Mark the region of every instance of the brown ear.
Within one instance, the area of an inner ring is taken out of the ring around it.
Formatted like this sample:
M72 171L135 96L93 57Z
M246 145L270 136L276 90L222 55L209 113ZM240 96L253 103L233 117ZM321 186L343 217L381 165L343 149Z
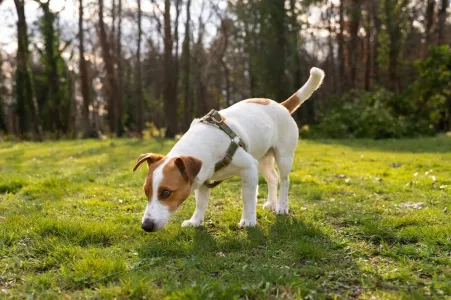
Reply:
M148 166L164 158L164 156L159 154L147 153L143 154L141 154L138 158L135 166L132 171L136 171L137 168L145 161L147 162Z
M192 183L200 171L203 163L202 161L192 156L181 156L177 158L176 157L175 163L178 168L184 177L185 176Z

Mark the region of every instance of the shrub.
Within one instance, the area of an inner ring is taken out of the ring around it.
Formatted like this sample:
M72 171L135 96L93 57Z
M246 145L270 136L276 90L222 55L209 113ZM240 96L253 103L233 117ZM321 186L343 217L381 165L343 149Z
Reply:
M409 93L417 108L416 114L430 121L430 123L434 124L438 131L451 130L451 47L448 45L443 45L430 48L430 55L426 59L415 62L415 67L418 73L417 79L409 88Z
M398 103L403 102L402 106L404 110L409 110L406 106L410 105L406 99L401 96L397 96L390 92L384 89L380 89L370 92L354 90L343 96L341 100L344 104L340 107L328 111L322 116L319 124L312 127L311 130L301 132L302 136L314 138L317 137L340 138L371 138L376 139L410 137L424 135L433 135L434 131L429 126L428 122L421 120L417 120L399 115Z

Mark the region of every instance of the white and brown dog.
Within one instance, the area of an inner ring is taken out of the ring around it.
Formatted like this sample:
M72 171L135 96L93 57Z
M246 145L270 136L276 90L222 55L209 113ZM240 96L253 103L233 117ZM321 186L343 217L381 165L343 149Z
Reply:
M288 204L289 174L291 170L298 138L298 127L291 115L321 84L325 73L317 68L311 68L309 79L303 87L281 104L268 99L249 99L237 103L220 112L228 126L239 136L246 146L246 150L240 147L236 151L231 162L227 167L215 172L215 164L223 158L232 140L226 133L213 126L194 120L189 129L166 156L150 153L139 155L134 171L145 161L149 169L144 185L144 190L148 201L142 221L142 228L148 232L160 230L167 224L171 216L193 191L195 191L196 207L191 219L184 221L181 225L196 227L202 224L207 206L210 190L205 184L209 180L219 181L237 175L241 176L243 207L243 211L239 227L256 226L256 213L258 178L259 172L263 175L268 185L268 198L263 207L274 211L278 214L288 214ZM280 175L280 194L277 201L277 188ZM279 177L274 167L275 161L278 165Z

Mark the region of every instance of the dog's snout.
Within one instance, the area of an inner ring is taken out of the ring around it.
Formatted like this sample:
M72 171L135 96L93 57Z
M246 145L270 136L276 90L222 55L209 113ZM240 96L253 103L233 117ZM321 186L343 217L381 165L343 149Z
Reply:
M156 231L156 225L152 220L148 219L146 219L142 224L142 229L147 232L151 232Z

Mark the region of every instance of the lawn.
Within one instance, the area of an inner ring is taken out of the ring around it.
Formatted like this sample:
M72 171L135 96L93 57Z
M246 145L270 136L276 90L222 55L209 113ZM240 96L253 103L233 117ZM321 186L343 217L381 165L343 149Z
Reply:
M194 200L191 196L162 231L155 233L146 233L139 227L146 202L142 188L146 168L131 172L138 154L149 152L166 153L173 141L106 140L102 141L69 141L38 143L0 143L0 298L130 298L163 298L216 299L245 298L256 299L304 297L309 299L341 297L346 298L379 299L446 298L451 296L451 137L440 137L414 140L384 141L349 140L300 141L291 175L290 212L289 216L277 216L261 208L267 193L265 181L260 179L258 215L258 227L250 229L239 229L237 225L241 214L240 185L238 177L228 180L213 190L204 226L198 229L179 227L182 221L189 218L194 209Z

